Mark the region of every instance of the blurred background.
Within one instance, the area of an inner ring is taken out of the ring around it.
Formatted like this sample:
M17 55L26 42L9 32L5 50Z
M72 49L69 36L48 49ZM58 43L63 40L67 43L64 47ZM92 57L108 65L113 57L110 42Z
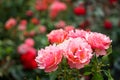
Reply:
M49 45L49 43L46 36L51 30L62 28L66 30L70 30L75 28L82 29L90 31L94 31L103 33L109 36L112 40L112 50L113 48L112 54L109 55L108 60L110 71L114 79L115 80L120 80L120 0L0 0L0 80L52 80L52 79L49 74L44 73L44 71L42 70L37 69L37 65L34 59L36 58L37 52L38 49L43 48L48 45Z

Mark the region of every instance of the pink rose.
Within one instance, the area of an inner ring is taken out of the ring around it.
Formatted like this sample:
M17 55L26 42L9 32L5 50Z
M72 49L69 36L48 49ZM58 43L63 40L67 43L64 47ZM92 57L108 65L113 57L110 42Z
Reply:
M64 50L64 55L67 59L68 60L68 64L69 64L71 68L75 68L79 69L84 67L85 65L89 64L90 60L92 57L92 51L91 46L87 43L85 39L81 38L69 38L69 39L64 41L64 42L57 46L59 47L59 48Z
M112 41L111 42L110 38L103 34L95 32L91 32L86 38L87 41L91 46L94 50L95 49L97 57L99 55L105 55L106 53L106 51L104 50L108 49Z
M58 64L61 62L62 56L62 50L61 50L55 45L51 46L50 44L50 46L45 48L46 49L42 49L38 51L38 55L35 60L36 60L37 64L38 62L38 67L41 69L45 69L45 72L49 72L54 71L58 68Z
M33 47L35 43L33 39L32 38L28 38L25 40L25 44L26 44L31 47Z
M59 30L54 30L47 35L49 42L53 44L53 43L57 43L57 44L62 42L66 39L67 35L67 32L61 29L57 29Z

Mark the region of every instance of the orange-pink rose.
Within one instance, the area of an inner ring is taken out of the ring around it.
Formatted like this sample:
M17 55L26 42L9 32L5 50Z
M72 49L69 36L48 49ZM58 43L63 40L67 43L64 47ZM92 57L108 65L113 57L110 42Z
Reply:
M61 50L55 45L51 45L49 46L44 49L42 49L38 51L38 55L35 60L36 60L36 61L38 64L38 68L41 69L45 69L45 72L50 72L54 71L58 68L58 64L61 62L62 58L62 50Z
M91 46L87 43L85 39L81 38L69 38L69 39L64 41L64 42L59 45L58 45L60 49L63 49L64 53L64 55L67 59L68 60L68 64L69 64L71 68L75 68L79 69L84 67L85 65L89 64L90 60L92 57L92 51L93 53Z
M67 35L67 32L61 29L57 29L59 30L54 30L52 31L47 35L49 42L53 44L53 43L57 43L57 44L62 42L66 39Z
M86 39L87 41L95 51L97 56L100 55L106 55L106 51L104 50L108 49L112 41L111 42L110 38L103 34L95 32L91 32L87 37L86 35Z

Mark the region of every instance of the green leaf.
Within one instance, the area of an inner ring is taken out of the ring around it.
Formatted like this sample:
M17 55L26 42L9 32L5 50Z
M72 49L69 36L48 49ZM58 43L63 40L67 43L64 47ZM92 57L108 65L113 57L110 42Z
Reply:
M110 71L106 71L104 70L105 75L108 77L108 80L113 80L112 76L111 75Z
M98 73L94 73L93 78L92 76L92 80L104 80L102 74Z
M110 46L108 50L107 48L107 54L108 56L111 52L112 54L112 46Z
M37 76L36 75L36 80L40 80L41 79Z
M85 72L84 74L85 76L88 75L92 74L92 72Z
M103 62L109 61L108 57L112 52L112 46L110 46L110 47L107 51L107 55L103 56L102 59Z
M57 76L58 71L54 71L56 72L49 73L50 80L54 80L58 77Z

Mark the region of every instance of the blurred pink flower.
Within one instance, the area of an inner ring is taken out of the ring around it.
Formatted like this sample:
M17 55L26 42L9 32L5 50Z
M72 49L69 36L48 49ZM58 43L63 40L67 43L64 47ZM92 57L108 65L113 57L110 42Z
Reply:
M51 18L55 18L61 10L62 11L63 11L67 9L67 7L65 3L59 1L55 1L51 4L50 9L50 16Z
M20 25L19 23L18 30L24 31L25 29L26 31L27 21L27 20L21 20Z
M64 28L66 25L65 21L61 20L56 24L55 23L55 27L58 28Z
M40 33L45 33L46 31L46 27L44 26L39 26L39 29Z
M35 6L36 10L41 11L46 10L48 6L47 4L48 3L44 1L46 0L36 0L36 2Z
M41 69L45 69L45 72L50 72L54 71L58 68L58 64L61 62L62 58L62 50L61 50L55 45L49 45L51 46L44 48L46 49L42 49L38 51L38 55L35 60L38 64L38 68Z
M75 27L71 25L67 26L65 26L64 29L67 33L68 32L75 29Z
M57 29L59 30L54 30L52 31L47 35L49 42L53 44L53 43L57 43L57 44L62 42L66 39L67 35L67 32L62 29Z
M31 37L34 37L36 34L37 33L33 30L32 29L29 33L30 38Z
M11 18L8 20L7 21L5 24L5 29L9 30L10 29L16 25L17 24L16 19L12 18Z
M108 49L112 41L111 42L110 38L103 34L95 32L91 32L87 37L86 35L86 39L89 44L90 44L93 49L95 49L96 53L97 56L102 55L106 55L106 51L104 50Z
M60 49L62 49L64 51L64 55L68 60L68 64L69 64L71 68L75 68L79 69L84 67L85 65L89 64L90 60L92 57L92 50L91 46L87 43L85 39L81 38L68 38L70 39L66 40L62 43L58 45Z
M33 11L32 10L28 10L27 12L26 10L26 15L29 16L33 16Z
M25 40L25 44L26 44L31 47L33 47L35 43L33 39L32 38L28 38Z
M30 46L26 44L21 44L20 47L19 45L17 50L19 54L23 54L27 52L30 48Z

